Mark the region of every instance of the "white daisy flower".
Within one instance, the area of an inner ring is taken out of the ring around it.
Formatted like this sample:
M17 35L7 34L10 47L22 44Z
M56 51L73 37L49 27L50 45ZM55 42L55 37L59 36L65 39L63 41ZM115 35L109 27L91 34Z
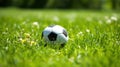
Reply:
M56 16L54 16L53 19L56 23L57 22L59 21L59 18Z
M35 26L38 26L40 24L37 22L33 22L34 27Z
M112 15L111 20L116 21L118 20L117 17L113 16Z
M83 32L81 30L77 35L77 36L81 36L79 35L83 36Z
M85 31L89 33L91 31L89 29L85 29L87 30Z
M110 24L111 23L112 23L111 19L107 19L106 23Z

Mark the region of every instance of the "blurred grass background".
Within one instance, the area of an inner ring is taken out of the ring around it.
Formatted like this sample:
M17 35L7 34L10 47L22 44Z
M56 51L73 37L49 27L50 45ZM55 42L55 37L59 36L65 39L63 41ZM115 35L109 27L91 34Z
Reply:
M24 8L28 8L35 9L33 8L42 9L87 9L102 10L120 10L120 0L0 0L0 7L13 7Z

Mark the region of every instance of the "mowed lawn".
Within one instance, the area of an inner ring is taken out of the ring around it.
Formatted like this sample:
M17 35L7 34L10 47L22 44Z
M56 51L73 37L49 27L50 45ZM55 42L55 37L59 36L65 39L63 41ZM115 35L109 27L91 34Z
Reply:
M120 65L120 14L119 12L109 11L105 11L75 10L31 10L7 8L0 8L0 67L119 67ZM64 27L68 32L69 38L69 40L66 45L62 49L54 48L54 45L44 47L45 42L41 39L41 34L45 27L46 27L53 24L60 25Z

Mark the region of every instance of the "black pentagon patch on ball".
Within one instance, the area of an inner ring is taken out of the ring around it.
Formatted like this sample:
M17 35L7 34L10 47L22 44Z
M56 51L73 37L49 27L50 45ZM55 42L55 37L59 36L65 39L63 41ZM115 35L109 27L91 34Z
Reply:
M54 27L56 25L49 25L51 26L47 26L50 27Z
M67 38L67 34L66 30L63 29L63 33Z
M57 35L56 33L52 32L48 35L49 40L52 41L56 41Z

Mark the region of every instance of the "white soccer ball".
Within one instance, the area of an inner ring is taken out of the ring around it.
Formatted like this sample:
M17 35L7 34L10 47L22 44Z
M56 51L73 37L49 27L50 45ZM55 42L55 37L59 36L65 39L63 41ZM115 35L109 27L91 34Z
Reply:
M68 40L68 33L67 32L62 26L58 25L52 25L47 27L43 30L42 35L43 40L47 43L45 44L57 44L64 45Z

